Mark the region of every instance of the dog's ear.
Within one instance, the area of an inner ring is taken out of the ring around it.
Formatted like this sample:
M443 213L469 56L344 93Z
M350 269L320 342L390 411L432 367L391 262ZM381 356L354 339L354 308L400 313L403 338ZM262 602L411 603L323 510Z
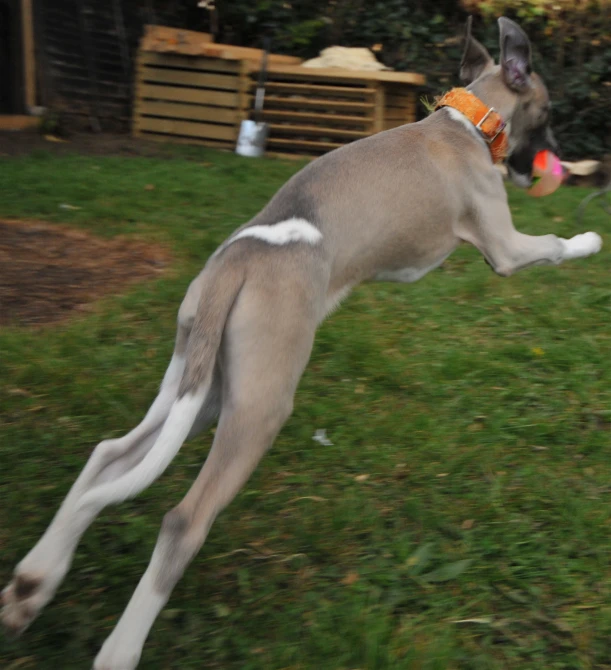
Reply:
M470 83L479 77L486 69L494 64L493 60L484 46L471 36L472 16L468 17L465 36L465 47L461 62L460 71L460 79L465 85Z
M530 87L531 81L530 77L531 69L531 44L525 33L516 23L502 16L498 21L500 32L501 60L500 61L503 80L509 88L517 92L522 92Z

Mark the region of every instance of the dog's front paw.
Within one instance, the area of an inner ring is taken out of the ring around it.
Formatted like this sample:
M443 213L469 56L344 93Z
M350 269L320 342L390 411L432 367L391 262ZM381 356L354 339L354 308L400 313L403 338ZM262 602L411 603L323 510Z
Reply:
M563 260L586 257L598 253L602 247L602 239L600 235L594 232L588 232L574 236L568 240L561 239L564 248L563 255Z

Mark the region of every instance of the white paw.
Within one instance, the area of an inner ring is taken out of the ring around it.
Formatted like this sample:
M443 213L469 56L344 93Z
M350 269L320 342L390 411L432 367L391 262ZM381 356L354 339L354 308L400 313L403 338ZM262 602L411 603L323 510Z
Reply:
M53 592L45 588L45 583L41 578L26 574L20 574L15 576L10 584L2 591L1 598L2 605L1 618L2 624L9 634L16 636L24 632L47 602L51 599Z
M599 234L592 232L588 232L574 236L567 240L561 239L564 248L563 259L569 259L586 257L599 252L602 247L602 239Z

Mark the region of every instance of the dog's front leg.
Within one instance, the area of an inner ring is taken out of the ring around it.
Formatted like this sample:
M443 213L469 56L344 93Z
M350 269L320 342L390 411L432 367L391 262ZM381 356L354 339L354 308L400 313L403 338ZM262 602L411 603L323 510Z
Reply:
M532 236L521 233L514 228L508 205L479 208L459 232L459 238L469 242L479 249L495 272L501 276L506 277L530 266L552 264L557 265L564 261L589 256L599 252L602 246L602 239L596 232L587 232L568 239L559 238L555 235Z

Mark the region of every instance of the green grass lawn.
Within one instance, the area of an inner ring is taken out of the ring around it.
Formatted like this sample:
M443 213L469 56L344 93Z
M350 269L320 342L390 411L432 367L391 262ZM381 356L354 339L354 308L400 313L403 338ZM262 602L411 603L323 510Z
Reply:
M461 248L440 268L414 285L369 284L360 287L322 327L296 398L294 414L247 486L219 520L151 632L140 666L147 669L450 669L611 668L611 219L593 202L579 230L573 213L587 191L566 188L540 201L511 190L515 225L524 232L570 236L588 229L602 233L607 245L598 256L553 267L532 269L506 280L494 275L474 248ZM0 580L6 583L13 568L39 538L97 441L126 432L138 422L154 397L172 349L176 312L189 281L227 234L255 213L300 164L275 160L250 160L206 150L189 150L164 159L34 155L0 160L0 216L61 221L106 237L124 233L169 245L175 261L164 278L138 285L63 324L38 330L0 329ZM151 554L163 514L181 500L206 456L210 434L186 445L165 475L138 499L105 511L84 537L69 576L51 604L20 640L12 641L0 633L0 668L86 669L123 610ZM317 429L325 429L333 445L324 447L311 439ZM64 202L81 209L59 209Z

